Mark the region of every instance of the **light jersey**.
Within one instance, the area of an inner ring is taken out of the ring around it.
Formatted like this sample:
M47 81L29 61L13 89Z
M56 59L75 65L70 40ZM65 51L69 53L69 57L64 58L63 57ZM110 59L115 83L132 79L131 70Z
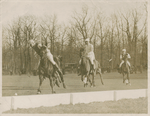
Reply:
M46 53L51 53L50 50L50 48L49 50L46 46Z
M85 55L87 55L92 52L93 52L93 45L89 43L89 45L85 45L84 49L85 51Z

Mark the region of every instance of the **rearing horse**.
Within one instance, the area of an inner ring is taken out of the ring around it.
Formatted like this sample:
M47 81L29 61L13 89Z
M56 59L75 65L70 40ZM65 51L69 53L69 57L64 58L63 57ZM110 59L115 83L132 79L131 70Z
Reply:
M64 88L66 87L64 81L63 77L60 77L58 73L55 68L54 68L52 64L48 59L48 58L43 56L45 48L46 47L42 47L40 52L41 56L42 56L40 60L39 71L39 78L40 82L39 84L38 93L41 93L41 87L43 80L44 82L45 77L49 78L50 82L51 90L52 88L52 93L55 93L54 87L55 83L59 88L59 86L58 82L62 82ZM60 63L57 57L54 57L55 62L59 65Z

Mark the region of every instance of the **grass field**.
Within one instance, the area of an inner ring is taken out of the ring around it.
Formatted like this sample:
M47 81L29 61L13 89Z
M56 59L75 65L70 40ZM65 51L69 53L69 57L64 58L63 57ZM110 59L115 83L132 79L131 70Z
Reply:
M122 81L122 75L116 72L108 73L103 74L103 77L104 85L102 85L99 77L97 76L96 75L95 81L96 87L92 87L88 86L85 88L84 89L83 82L81 82L80 76L77 76L77 74L68 74L64 75L64 79L67 87L67 89L64 89L61 84L60 88L59 88L56 86L55 85L56 94L59 93L66 93L81 92L98 91L117 90L137 89L146 89L148 86L147 72L146 71L141 74L142 73L132 74L130 76L131 86L123 84ZM30 76L30 77L26 75L19 76L17 75L9 76L11 75L4 75L6 76L2 76L2 96L14 96L16 92L19 95L36 95L39 84L39 80L38 76ZM51 90L49 82L49 79L47 79L43 82L41 90L43 92L40 94L51 94Z
M99 102L95 102L87 104L65 105L61 105L53 107L40 107L36 108L22 109L12 110L4 112L5 113L9 113L14 114L19 113L26 114L24 113L32 114L36 113L37 114L64 114L62 113L69 114L67 113L76 114L91 114L102 113L104 114L109 113L113 113L117 114L118 113L135 114L147 114L148 112L148 99L146 98L140 98L138 99L125 99L117 101L111 101Z

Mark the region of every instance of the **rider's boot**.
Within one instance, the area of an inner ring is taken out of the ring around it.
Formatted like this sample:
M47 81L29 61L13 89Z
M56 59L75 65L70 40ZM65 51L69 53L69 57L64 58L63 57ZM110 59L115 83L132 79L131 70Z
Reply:
M54 66L54 70L55 68L58 72L61 78L62 84L63 82L63 87L66 88L63 77L63 74L61 70L57 64L53 65Z

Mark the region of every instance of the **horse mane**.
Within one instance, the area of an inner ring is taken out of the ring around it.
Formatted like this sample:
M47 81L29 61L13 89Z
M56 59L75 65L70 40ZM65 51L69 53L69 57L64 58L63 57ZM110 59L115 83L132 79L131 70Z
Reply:
M124 57L124 61L126 62L128 58L127 55L128 57L128 53L126 53Z

